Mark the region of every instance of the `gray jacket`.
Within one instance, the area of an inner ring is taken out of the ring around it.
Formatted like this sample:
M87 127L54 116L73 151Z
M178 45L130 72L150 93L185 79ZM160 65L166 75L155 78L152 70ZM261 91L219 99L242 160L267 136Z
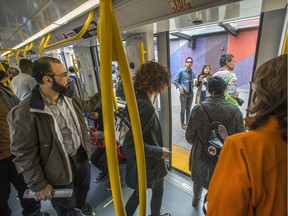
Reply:
M149 188L155 183L159 180L163 178L167 175L167 170L164 159L161 159L163 152L162 150L163 144L162 132L160 123L156 114L153 106L147 94L143 93L137 93L136 95L143 137L146 162L147 188ZM129 187L134 189L138 189L138 182L137 167L136 163L134 142L133 137L132 130L129 130L125 136L124 145L122 149L124 154L126 157L126 182Z
M190 156L190 169L192 172L192 180L203 187L207 189L214 170L216 164L212 165L207 161L200 157L201 153L202 145L207 139L209 132L209 128L211 124L208 118L201 105L196 105L192 110L188 126L186 132L186 138L187 142L191 144L192 148ZM224 125L227 130L229 135L245 131L244 125L243 116L239 108L235 106L231 103L226 100L224 96L216 96L214 97L209 97L203 102L200 104L204 105L212 121L212 122L219 121Z
M45 187L48 183L55 186L60 185L67 185L72 182L72 173L70 161L64 145L60 131L55 119L48 108L44 103L37 84L33 89L31 94L24 99L19 105L12 109L8 116L8 122L10 127L11 145L11 151L17 157L13 160L19 173L22 173L28 187L35 192L39 191ZM71 98L64 96L64 100L71 106L71 111L73 118L78 120L79 124L76 124L79 135L82 141L82 145L86 151L88 156L90 157L90 143L88 137L87 129L84 117L84 112L90 112L100 105L101 101L100 92L96 94L88 101L81 100L75 95Z
M9 110L10 110L20 102L19 98L16 97L16 96L6 89L0 86L0 93L3 99Z

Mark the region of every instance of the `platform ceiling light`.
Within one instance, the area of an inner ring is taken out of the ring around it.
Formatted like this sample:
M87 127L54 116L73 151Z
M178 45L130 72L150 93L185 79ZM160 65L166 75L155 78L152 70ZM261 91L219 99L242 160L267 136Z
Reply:
M99 6L100 1L98 0L88 0L80 6L75 9L59 19L47 27L43 29L39 32L34 35L23 42L14 47L13 48L13 49L17 49L37 39L54 30L69 22L71 20L78 16L83 14L86 12ZM8 51L4 53L0 56L4 56L10 53L12 51Z

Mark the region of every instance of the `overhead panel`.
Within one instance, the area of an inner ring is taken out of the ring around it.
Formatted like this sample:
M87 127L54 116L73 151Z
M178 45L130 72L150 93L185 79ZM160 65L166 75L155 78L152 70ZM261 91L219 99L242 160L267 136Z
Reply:
M85 2L85 0L71 0L67 1L55 0L41 0L25 1L13 0L5 1L1 0L0 15L0 34L4 42L3 47L11 48L29 38L44 28L48 26L66 14Z

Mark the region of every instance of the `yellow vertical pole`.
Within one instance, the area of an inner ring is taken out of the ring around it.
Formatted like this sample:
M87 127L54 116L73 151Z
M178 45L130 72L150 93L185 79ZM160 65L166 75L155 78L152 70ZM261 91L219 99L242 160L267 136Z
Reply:
M74 55L71 55L72 60L74 69L75 77L76 75L76 82L80 98L83 99L84 99L84 97L82 93L79 79L78 71L76 67L75 61L76 61L74 57Z
M100 0L100 16L97 29L99 38L101 62L100 67L100 77L103 91L102 92L102 103L105 139L106 147L106 152L108 164L109 175L112 188L112 194L114 201L115 210L117 216L125 216L126 214L124 207L122 196L119 196L121 189L120 184L117 154L115 144L115 133L111 133L111 128L114 128L113 107L112 75L111 70L112 59L117 61L121 70L121 76L125 93L128 92L134 92L134 90L122 41L117 22L112 7L112 0ZM129 112L135 146L138 173L139 195L139 216L146 216L146 167L144 153L144 148L140 122L136 101L135 94L125 94ZM112 35L112 30L113 32L113 38Z
M140 42L140 46L141 56L141 63L144 64L145 62L145 54L147 54L147 52L148 51L144 50L144 42Z

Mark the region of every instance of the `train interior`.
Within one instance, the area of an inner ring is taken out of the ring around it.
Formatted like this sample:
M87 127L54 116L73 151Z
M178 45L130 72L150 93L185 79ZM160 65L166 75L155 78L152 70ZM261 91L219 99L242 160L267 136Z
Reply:
M167 1L113 0L112 5L118 25L126 55L130 75L133 76L138 66L145 62L154 59L170 68L171 78L180 69L185 66L185 57L192 56L194 61L192 69L199 74L204 63L210 63L213 73L219 69L219 57L226 53L233 53L236 60L235 70L239 81L239 91L244 103L240 108L244 117L253 92L253 72L258 65L279 53L282 48L285 35L287 36L287 2L282 0L245 0L241 1L233 0L179 0ZM62 1L58 0L43 0L23 1L11 0L1 1L0 16L0 58L1 62L17 67L20 58L28 58L33 61L42 56L52 56L60 59L67 69L72 66L77 69L83 92L81 96L84 100L100 90L103 91L100 73L105 73L114 80L119 66L117 60L113 59L112 66L104 71L100 71L101 55L97 30L101 1L81 0ZM185 131L180 126L180 103L178 91L172 81L170 86L158 97L155 105L162 127L165 146L171 149L172 155L167 164L169 172L165 179L165 189L162 207L163 213L168 212L174 216L200 216L204 215L202 208L205 191L203 192L200 204L195 209L191 204L193 195L189 167L189 158L191 147L185 139ZM117 215L108 178L101 182L95 184L94 180L100 172L97 168L91 165L91 180L90 189L87 200L96 211L96 215ZM116 196L122 196L125 204L132 191L125 183L125 163L119 165L122 193ZM12 191L9 201L13 216L21 215L21 206L15 190L11 184ZM42 201L42 209L56 216L56 213L49 201ZM146 215L149 215L151 191L147 189L147 196ZM118 106L125 106L125 101L118 99ZM87 126L92 127L92 122L87 117ZM132 93L126 91L124 95ZM195 86L194 92L198 91ZM135 215L139 214L138 210Z

